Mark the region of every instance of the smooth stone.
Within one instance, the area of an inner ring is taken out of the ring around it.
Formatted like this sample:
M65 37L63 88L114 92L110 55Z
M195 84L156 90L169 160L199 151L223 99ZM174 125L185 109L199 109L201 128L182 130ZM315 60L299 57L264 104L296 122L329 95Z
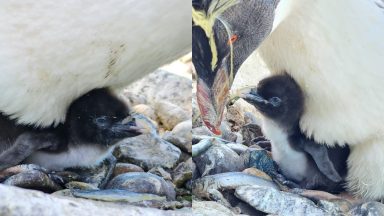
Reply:
M274 188L261 186L251 185L253 186L242 186L237 188L235 194L238 198L249 204L258 210L270 214L275 214L283 216L301 215L322 216L329 214L323 210L310 200L306 198L290 193L280 191Z
M205 198L210 198L211 191L219 191L232 190L237 188L241 186L248 186L255 185L269 187L279 189L277 185L273 182L255 176L240 172L228 172L226 173L222 173L203 177L193 181L193 194L198 197Z
M189 153L193 152L192 151L192 122L191 120L187 120L180 123L175 126L171 132L167 132L163 135L163 139L173 144L178 147L183 151Z
M129 104L131 108L132 107L141 104L148 104L148 102L145 96L139 93L133 92L128 89L124 89L124 90L121 94L121 98Z
M165 180L158 176L150 173L133 172L131 173L127 173L119 175L112 179L108 184L106 188L109 189L120 189L140 193L148 193L167 197L167 200L175 200L176 192L172 185L166 182Z
M66 184L65 185L66 188L70 189L74 189L89 190L98 190L98 188L91 184L85 183L83 182L73 181L71 182L70 182Z
M165 211L152 208L140 207L135 206L124 203L125 204L117 203L96 201L76 198L59 196L54 196L37 191L23 189L15 187L11 187L0 184L0 204L0 215L16 215L21 216L25 215L30 216L63 216L74 215L91 216L95 215L112 216L122 215L123 212L126 215L164 216L179 216L192 215L192 211L187 209L183 211Z
M152 120L156 120L157 118L156 114L154 109L148 105L144 104L139 104L137 105L136 105L132 107L132 111L134 111L134 112L142 114L146 116Z
M164 179L165 180L172 181L172 178L170 173L166 171L161 167L155 167L151 169L147 172L150 173L154 174Z
M126 163L117 163L114 169L113 173L112 178L116 176L124 173L133 172L144 172L144 170L140 167L134 164Z
M247 150L248 150L248 147L242 144L238 143L227 143L226 146L227 146L238 154L239 154L239 155L243 153Z
M23 164L11 167L10 167L4 170L0 171L0 182L2 182L11 176L24 172L38 170L36 171L40 171L44 173L48 173L48 170L40 166L33 164Z
M166 199L165 197L147 193L140 193L132 192L125 190L113 189L110 189L106 190L73 190L72 193L74 197L84 198L89 199L102 201L113 202L127 202L132 203L146 201L150 200L165 201Z
M349 213L349 215L354 216L368 215L371 216L380 216L384 215L384 204L377 202L371 201L373 202L369 202L361 204L353 208Z
M181 153L180 149L179 149L170 143L153 134L144 134L139 136L126 139L117 144L116 148L114 150L113 154L118 160L120 162L132 163L141 167L147 170L151 169L151 168L160 166L164 168L173 168L179 160Z
M224 144L218 144L213 145L206 151L202 154L193 158L197 168L202 176L211 175L220 173L231 172L242 171L245 167L243 158L241 157L235 152Z
M235 216L240 215L233 212L228 208L216 202L210 201L195 201L194 199L192 207L193 213L194 216L219 216Z
M62 187L55 182L50 179L47 174L37 170L30 170L32 171L23 172L12 176L3 182L3 184L8 185L15 186L28 189L33 189L38 190L49 193L63 189Z
M175 185L175 186L179 188L183 186L185 182L191 179L192 179L192 171L193 165L192 158L191 158L185 162L180 163L173 171L172 176L173 182Z
M186 111L184 110L180 107L172 103L164 101L158 101L158 102L154 104L156 114L162 125L166 130L171 130L178 124L189 119L190 119L190 114Z
M192 98L192 80L160 69L150 74L127 87L126 90L135 94L140 95L146 99L148 105L153 105L159 101L164 101L172 103L177 105L187 112L189 117L191 116L192 112L192 108L191 104Z

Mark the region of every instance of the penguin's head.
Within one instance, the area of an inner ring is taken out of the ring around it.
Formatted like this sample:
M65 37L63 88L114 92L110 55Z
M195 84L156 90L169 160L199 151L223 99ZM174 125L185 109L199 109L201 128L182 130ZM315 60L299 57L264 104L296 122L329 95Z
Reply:
M267 36L270 32L272 28L275 10L278 0L202 0L193 0L192 17L193 21L192 26L192 51L193 55L192 59L197 73L197 92L196 94L203 122L210 130L216 134L220 134L219 128L222 120L223 113L230 87L239 68L246 59L259 45Z
M299 85L295 82L293 78L286 74L268 77L260 81L256 88L249 89L248 91L243 93L241 97L245 100L253 105L265 116L283 125L289 126L293 126L297 124L303 112L304 101L304 97Z
M138 126L137 125L135 119L131 117L128 107L120 100L106 89L97 89L91 91L74 101L70 106L68 110L65 124L68 126L68 132L74 141L89 143L101 144L107 146L125 138L141 135L144 129Z

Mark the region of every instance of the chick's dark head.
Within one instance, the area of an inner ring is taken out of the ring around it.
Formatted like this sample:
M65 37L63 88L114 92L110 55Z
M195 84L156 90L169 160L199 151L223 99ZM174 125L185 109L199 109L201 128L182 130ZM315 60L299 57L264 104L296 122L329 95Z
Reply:
M251 89L249 92L245 93L242 97L248 102L252 104L265 116L269 118L282 124L287 124L292 125L298 123L299 120L304 108L304 98L303 93L298 85L293 78L286 74L277 75L266 78L260 81L256 88Z

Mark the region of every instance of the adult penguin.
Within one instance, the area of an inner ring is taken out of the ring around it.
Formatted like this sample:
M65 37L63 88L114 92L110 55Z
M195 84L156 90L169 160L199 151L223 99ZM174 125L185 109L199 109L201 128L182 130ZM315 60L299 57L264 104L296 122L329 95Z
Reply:
M22 1L2 0L0 4L0 111L5 115L16 120L18 124L31 125L38 127L45 127L58 124L64 121L67 108L76 98L94 89L106 87L116 89L124 86L153 71L158 67L190 51L191 40L190 17L190 4L179 0L148 0L144 1L122 0L73 0L57 1L43 0L39 1L29 0Z
M244 1L230 0L193 0L193 29L193 60L198 76L197 97L203 120L213 132L220 133L219 128L229 89L238 70L247 57L256 49L265 62L272 74L288 73L293 77L305 94L305 110L300 121L300 127L307 137L312 137L316 142L331 145L348 143L352 149L348 161L347 186L351 192L368 199L384 199L384 170L381 166L384 162L384 129L383 125L384 117L384 75L382 71L384 67L384 0L346 0L334 1L330 0L316 1L292 0L248 0Z

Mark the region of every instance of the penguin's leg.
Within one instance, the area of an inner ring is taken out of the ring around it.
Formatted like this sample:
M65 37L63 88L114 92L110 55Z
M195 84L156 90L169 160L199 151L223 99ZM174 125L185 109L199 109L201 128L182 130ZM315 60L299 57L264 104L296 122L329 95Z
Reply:
M322 173L328 178L334 182L341 182L342 178L334 166L333 162L330 159L328 153L328 149L326 145L319 144L312 140L311 140L304 138L300 141L300 144L304 151L308 153L312 157L320 171Z
M4 151L0 155L0 170L1 170L17 165L25 159L34 152L40 149L47 148L55 148L59 145L60 141L54 133L39 133L25 132L19 136L10 148Z
M348 160L348 172L346 180L348 190L356 195L369 200L376 200L384 198L384 171L383 167L384 161L384 138L366 141L365 142L350 146L350 154Z

